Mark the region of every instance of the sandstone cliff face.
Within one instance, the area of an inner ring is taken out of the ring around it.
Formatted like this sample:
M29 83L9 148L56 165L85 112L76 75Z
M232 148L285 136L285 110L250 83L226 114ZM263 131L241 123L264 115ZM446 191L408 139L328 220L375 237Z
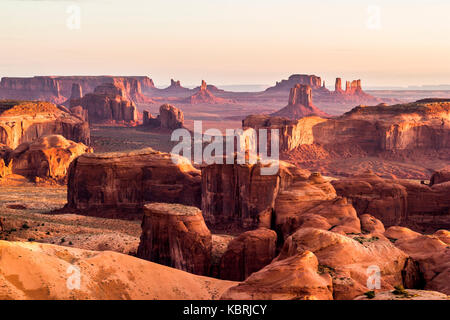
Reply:
M58 182L65 182L70 163L77 157L88 152L92 152L92 149L81 143L76 143L66 139L62 136L58 135L51 135L42 137L32 142L23 143L9 154L9 160L12 164L12 173L24 176L31 179L39 178L46 180L52 180Z
M250 275L268 265L275 258L277 235L275 231L264 228L259 228L259 229L248 231L241 234L229 243L226 251L222 257L220 265L220 278L226 280L243 281Z
M312 98L312 88L307 85L296 84L290 91L288 105L284 108L276 112L271 114L271 116L279 117L283 117L294 120L299 119L303 117L313 115L326 117L328 115L313 105Z
M142 232L140 244L137 253L137 257L199 275L208 275L210 271L212 239L211 234L204 222L201 211L197 208L177 204L157 203L152 203L144 206L144 216L142 224Z
M105 83L95 88L93 93L86 94L83 98L70 100L70 106L73 107L80 105L84 109L88 111L88 118L91 123L126 123L135 124L137 121L137 109L133 102L125 98L125 88L119 84Z
M380 220L388 227L396 225L407 226L420 231L429 232L433 232L440 228L450 228L449 216L450 200L448 196L450 193L450 182L444 182L430 186L405 180L401 180L383 179L372 173L367 173L353 177L337 180L332 182L338 194L351 200L359 215L368 213Z
M270 227L271 214L277 194L295 181L308 178L308 173L286 163L280 162L280 168L277 175L261 175L261 164L212 164L202 168L202 210L206 223L214 230L250 230L261 226Z
M14 149L24 142L30 142L44 135L58 134L63 136L67 139L77 142L81 142L86 145L90 145L90 132L88 124L80 118L53 104L44 102L18 101L0 101L0 144L4 144Z
M280 151L282 151L282 159L288 159L300 166L313 170L323 172L328 175L351 175L355 172L344 166L354 166L358 168L359 163L369 157L375 157L379 159L378 163L361 163L361 167L387 171L384 160L393 162L389 166L396 166L395 172L390 172L400 177L422 179L428 176L428 167L422 168L424 163L432 161L434 165L433 169L443 168L450 159L450 102L444 101L427 100L426 102L418 102L400 105L386 106L381 105L370 107L359 106L340 117L329 119L314 117L306 117L296 121L287 121L277 117L259 116L249 116L243 122L243 129L250 127L257 128L280 129ZM411 162L412 166L405 165L399 166L400 162ZM350 159L346 164L344 159Z
M149 78L144 76L140 77L89 76L72 76L62 77L41 76L29 78L2 78L0 84L0 98L27 100L38 100L47 101L55 103L62 103L71 97L72 86L75 84L79 85L83 92L93 92L96 87L105 83L117 83L124 87L126 98L136 103L142 102L145 103L152 103L151 99L145 96L142 92L154 88L153 81Z
M140 211L146 202L162 202L179 203L199 207L201 202L201 182L200 171L193 168L187 159L180 158L177 164L173 163L170 154L155 151L151 148L127 153L85 154L76 159L70 167L68 182L68 201L67 208L76 210L82 214L106 217L116 217L128 219L139 219L143 216Z

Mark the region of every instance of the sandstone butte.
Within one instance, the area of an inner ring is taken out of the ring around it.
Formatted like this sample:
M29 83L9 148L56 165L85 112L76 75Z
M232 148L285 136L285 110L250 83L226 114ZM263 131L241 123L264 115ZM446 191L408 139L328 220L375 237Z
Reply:
M160 114L156 117L152 116L147 110L143 112L143 127L156 128L167 129L174 130L183 127L184 123L184 116L183 112L179 109L169 104L164 104L160 106Z
M134 103L130 100L126 98L124 85L118 81L114 83L105 83L100 85L95 88L93 93L89 93L78 99L70 99L69 104L71 109L81 106L85 110L87 110L87 116L90 123L121 123L136 124L138 119L137 109Z
M211 264L212 236L204 221L201 211L195 207L185 206L177 204L157 203L151 203L144 206L143 210L144 214L142 225L142 232L140 244L137 253L137 257L200 275L209 275Z
M84 154L74 160L69 168L68 179L68 202L65 209L74 210L83 214L105 217L115 217L129 219L142 219L142 206L147 202L164 202L179 203L199 207L201 203L201 172L194 168L187 159L179 157L177 163L173 162L170 154L159 152L149 148L142 150L120 153Z
M302 118L302 117L314 115L318 116L327 117L328 115L324 112L319 109L313 104L312 93L312 88L308 85L296 84L290 91L288 105L282 109L276 112L271 114L271 116L282 117L294 120Z
M42 136L56 134L61 135L70 140L83 143L86 145L90 145L90 132L88 123L62 106L58 106L54 104L45 102L26 101L0 100L0 143L7 146L12 149L17 148L21 143L32 141Z
M64 183L66 182L67 174L70 163L77 157L88 152L92 152L92 149L86 146L82 143L76 143L66 139L60 135L49 135L38 138L32 142L26 142L20 145L15 149L1 156L4 165L10 168L9 174L17 174L33 180L41 179ZM2 175L0 172L0 177L7 175Z

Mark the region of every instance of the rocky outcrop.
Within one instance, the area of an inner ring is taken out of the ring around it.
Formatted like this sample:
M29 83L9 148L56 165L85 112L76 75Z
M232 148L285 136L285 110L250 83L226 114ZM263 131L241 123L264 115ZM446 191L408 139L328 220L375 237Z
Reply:
M282 109L276 112L271 114L271 116L280 117L284 117L293 120L299 119L303 117L313 115L325 117L328 115L313 105L312 98L312 88L307 85L296 84L290 91L288 105Z
M423 235L403 227L394 226L387 229L384 235L388 238L399 248L405 252L418 262L420 271L424 282L424 288L428 290L435 290L446 294L450 294L450 232L447 230L439 230L431 235Z
M382 221L385 226L392 226L397 225L406 226L424 232L433 232L441 228L450 228L449 219L450 200L448 196L450 192L450 182L445 182L434 184L430 186L416 182L406 180L386 179L381 178L373 173L369 172L367 173L344 179L336 180L332 182L338 195L348 198L352 203L359 215L370 214Z
M62 136L58 135L50 135L41 137L33 142L27 142L22 144L8 155L8 162L11 162L12 173L24 176L33 180L37 178L45 180L50 180L58 182L65 182L69 166L74 159L82 154L92 152L92 149L81 143L76 143L66 139Z
M253 274L243 282L229 289L222 295L221 299L226 300L332 300L332 280L329 274L321 271L317 257L312 252L304 251L303 253L272 263L261 270Z
M81 142L86 145L90 145L90 132L88 124L77 116L70 113L67 109L59 107L51 103L34 101L14 101L8 100L6 101L0 101L0 144L4 144L13 149L17 148L21 144L25 142L30 142L45 135L59 134L70 140L77 142Z
M122 87L120 84L106 83L95 88L94 92L86 94L83 98L70 100L70 106L73 107L80 105L88 112L88 118L91 123L123 123L136 124L137 120L137 109L133 102L125 98L123 85Z
M259 229L248 231L241 234L230 242L225 253L223 254L220 265L220 278L226 280L243 281L250 275L266 266L275 258L277 235L275 231L265 228L259 228Z
M433 174L430 179L430 186L432 187L434 185L450 181L450 171L448 170L442 170L434 173Z
M143 126L150 128L158 128L172 130L178 129L183 127L184 121L184 117L183 112L179 109L169 104L165 104L160 106L160 114L156 117L152 116L150 112L144 110L143 117Z
M222 104L231 103L234 101L227 99L218 97L211 93L208 88L206 83L203 79L200 87L197 92L182 101L183 103L196 104Z
M212 230L250 230L262 226L269 227L273 208L277 194L295 181L308 178L309 173L281 161L278 175L261 175L262 164L212 164L202 168L202 211L206 222Z
M170 154L158 152L149 148L126 153L84 154L76 159L70 166L68 184L68 202L66 209L78 212L82 214L106 217L115 217L129 219L138 219L142 217L141 209L146 202L158 202L177 203L199 207L201 202L201 180L200 171L196 169L185 158L177 157L177 163L173 162Z
M144 206L144 216L142 224L142 232L141 239L137 253L137 257L199 275L208 275L210 270L211 260L212 237L203 219L201 211L197 208L177 204L157 203L152 203Z
M360 222L354 209L345 198L336 197L335 191L331 184L316 173L310 176L307 181L300 181L293 184L288 188L280 192L275 202L274 213L274 227L282 242L299 228L312 227L319 228L325 230L331 230L335 232L344 234L349 233L361 233Z
M370 269L381 273L380 279L380 289L391 290L394 286L403 284L404 270L408 260L408 255L393 245L388 239L370 236L350 235L348 236L315 228L301 228L286 240L280 254L275 261L281 262L290 257L311 252L316 256L322 271L331 275L332 279L332 290L334 299L340 300L345 299L352 299L368 291L368 279L371 274Z

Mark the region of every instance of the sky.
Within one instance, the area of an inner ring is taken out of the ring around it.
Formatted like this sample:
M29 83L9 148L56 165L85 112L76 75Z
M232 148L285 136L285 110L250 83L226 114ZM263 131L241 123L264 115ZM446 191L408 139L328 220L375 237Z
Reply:
M335 0L309 1L293 0L175 0L0 0L0 76L69 75L149 75L158 87L169 83L172 77L187 85L200 84L201 78L212 84L272 84L295 73L320 75L330 86L338 76L344 80L362 79L364 86L393 86L450 84L450 1L446 0Z

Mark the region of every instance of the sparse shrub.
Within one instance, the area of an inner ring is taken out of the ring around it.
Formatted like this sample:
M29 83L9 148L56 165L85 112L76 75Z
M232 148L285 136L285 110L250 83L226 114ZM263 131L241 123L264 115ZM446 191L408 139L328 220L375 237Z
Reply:
M368 299L372 299L374 298L376 294L375 295L375 291L372 290L372 291L365 292L364 294Z

